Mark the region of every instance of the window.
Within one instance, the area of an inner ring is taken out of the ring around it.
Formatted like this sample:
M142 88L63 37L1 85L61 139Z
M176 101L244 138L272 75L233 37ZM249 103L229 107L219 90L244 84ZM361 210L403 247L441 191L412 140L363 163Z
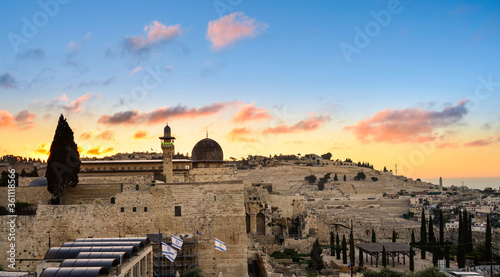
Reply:
M139 185L135 185L137 186L135 187L137 192L139 189Z
M214 196L214 201L216 201L216 196Z
M136 207L133 207L133 212L136 212L137 208L136 210Z
M148 211L147 207L144 207L144 212L147 212Z
M124 212L124 207L121 207L120 210L122 212Z
M175 215L176 217L180 217L181 215L181 206L175 206Z
M113 197L111 197L110 202L110 204L115 204L115 198Z

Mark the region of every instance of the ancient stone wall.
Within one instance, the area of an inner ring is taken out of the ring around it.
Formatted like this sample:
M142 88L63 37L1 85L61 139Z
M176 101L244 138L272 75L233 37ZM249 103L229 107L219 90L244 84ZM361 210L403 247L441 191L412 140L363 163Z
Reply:
M22 187L15 187L15 196L16 202L23 202L32 204L37 205L41 202L45 203L50 200L50 194L47 189L47 187L29 187L26 186ZM0 206L7 206L8 202L8 187L0 187Z
M202 235L199 242L199 264L205 274L209 275L214 273L214 268L230 276L239 276L247 270L247 248L245 226L244 197L243 183L239 181L229 181L231 182L174 184L152 186L149 190L125 190L121 193L116 194L115 203L67 205L39 205L36 216L17 216L16 221L16 270L29 271L36 270L36 265L48 249L48 234L43 231L50 231L52 246L60 246L62 243L83 237L111 237L131 235L140 236L150 233L157 233L159 229L164 234L195 234L198 229ZM6 238L9 232L8 216L0 216L0 236ZM215 237L226 243L228 253L219 252L215 255L214 242ZM1 251L0 256L0 263L7 269L6 251ZM8 249L7 241L1 240L0 249ZM87 189L82 186L78 189L82 193ZM176 214L176 206L180 207L180 214Z

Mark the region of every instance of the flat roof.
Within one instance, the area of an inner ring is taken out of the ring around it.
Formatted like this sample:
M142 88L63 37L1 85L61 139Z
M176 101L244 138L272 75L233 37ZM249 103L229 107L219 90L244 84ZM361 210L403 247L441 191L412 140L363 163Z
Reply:
M85 160L80 162L83 164L95 164L114 163L159 163L163 163L163 159L155 159L153 160ZM186 159L173 159L172 162L193 162L192 160Z

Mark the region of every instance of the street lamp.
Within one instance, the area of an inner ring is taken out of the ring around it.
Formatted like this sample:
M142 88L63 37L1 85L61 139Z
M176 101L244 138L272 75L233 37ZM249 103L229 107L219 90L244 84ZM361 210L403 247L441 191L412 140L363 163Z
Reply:
M51 240L50 231L46 230L45 229L44 233L48 233L49 237L48 246L50 250L51 247Z

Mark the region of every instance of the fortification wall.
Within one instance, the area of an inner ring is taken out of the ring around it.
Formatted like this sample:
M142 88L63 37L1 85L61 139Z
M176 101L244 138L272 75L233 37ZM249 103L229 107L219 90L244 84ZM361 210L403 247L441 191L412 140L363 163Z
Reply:
M29 187L26 186L22 187L15 187L15 196L16 202L24 202L32 204L37 205L41 202L46 203L50 200L50 194L47 189L47 187ZM0 197L0 206L5 206L9 203L7 198L8 192L8 187L0 187L0 195L3 197Z
M144 190L126 190L116 195L115 203L68 205L39 205L36 216L18 216L16 220L16 270L27 271L36 270L36 265L48 249L48 235L43 232L47 230L51 233L52 246L60 246L62 243L83 237L112 237L129 235L140 236L150 233L162 232L168 234L195 234L198 229L201 233L199 248L199 264L205 275L214 274L214 259L217 258L217 270L232 276L238 276L247 271L247 248L245 226L244 197L243 183L239 181L230 182L157 185L151 188L151 192ZM213 237L215 237L225 242L229 250L227 254L219 252L215 258ZM7 216L1 216L0 237L7 237L9 232ZM0 256L0 264L7 268L6 251L1 251ZM8 249L7 241L3 240L0 244L1 249ZM175 206L182 207L180 216L175 215ZM85 189L80 188L78 189L83 193Z

